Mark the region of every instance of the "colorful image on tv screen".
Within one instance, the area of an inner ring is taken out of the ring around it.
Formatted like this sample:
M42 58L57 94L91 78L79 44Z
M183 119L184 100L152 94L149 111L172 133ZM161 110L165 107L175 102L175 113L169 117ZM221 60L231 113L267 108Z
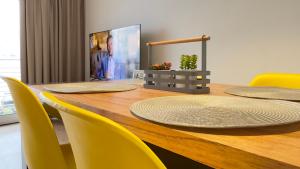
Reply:
M100 80L110 80L127 79L132 78L134 70L138 70L140 67L140 25L135 25L127 27L100 32L90 34L90 39L89 43L90 45L90 76L91 80L99 79Z

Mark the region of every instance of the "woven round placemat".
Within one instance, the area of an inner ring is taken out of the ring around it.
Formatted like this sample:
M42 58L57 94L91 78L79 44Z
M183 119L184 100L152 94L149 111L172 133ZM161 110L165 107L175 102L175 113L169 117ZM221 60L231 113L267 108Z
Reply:
M133 90L137 88L139 86L132 84L123 83L113 82L84 82L82 83L73 83L57 84L53 84L44 86L45 89L52 92L63 93L92 93L111 92L116 92Z
M189 127L210 128L237 128L252 127L271 126L292 123L300 121L300 104L293 102L277 100L266 100L234 97L218 96L189 96L174 96L154 98L141 101L134 103L130 108L131 112L135 115L142 118L155 122L170 125Z
M235 88L230 88L226 90L225 89L225 93L233 95L241 96L245 97L256 98L273 99L282 100L296 101L300 101L300 90L298 89L289 89L283 88L265 87L233 87Z

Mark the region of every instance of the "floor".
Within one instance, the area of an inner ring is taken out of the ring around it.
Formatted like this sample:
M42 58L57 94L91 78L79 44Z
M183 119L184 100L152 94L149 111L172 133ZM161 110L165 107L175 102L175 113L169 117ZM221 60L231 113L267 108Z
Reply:
M22 163L21 156L21 141L19 124L17 122L16 124L12 124L0 126L0 169L21 169L21 161Z

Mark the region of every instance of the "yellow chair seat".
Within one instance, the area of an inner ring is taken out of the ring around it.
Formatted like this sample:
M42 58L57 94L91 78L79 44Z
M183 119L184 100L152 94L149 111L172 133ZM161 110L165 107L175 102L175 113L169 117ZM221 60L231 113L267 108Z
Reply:
M8 85L16 108L16 112L20 123L21 135L22 140L23 152L25 156L26 163L29 169L76 169L73 155L72 150L70 145L64 145L60 146L52 124L49 118L47 113L37 97L26 85L19 81L13 78L1 77Z
M266 74L262 74L255 76L253 80L251 81L250 86L257 87L277 87L295 89L300 89L300 74L296 74L278 73L264 73Z
M147 145L136 136L120 125L104 117L92 112L68 104L57 99L49 93L43 93L43 99L48 105L52 106L59 111L64 123L66 131L74 153L77 168L80 169L152 169L165 169L166 167Z

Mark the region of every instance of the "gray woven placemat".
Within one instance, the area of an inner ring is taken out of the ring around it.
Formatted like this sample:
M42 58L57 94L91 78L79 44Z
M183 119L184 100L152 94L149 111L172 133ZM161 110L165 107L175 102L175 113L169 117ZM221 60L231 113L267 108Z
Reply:
M300 104L294 102L275 100L266 100L234 97L216 96L189 96L175 96L154 98L141 101L134 103L130 108L131 112L135 115L142 118L159 123L170 125L190 127L211 128L237 128L252 127L269 126L292 123L300 121Z
M296 89L277 88L271 87L233 87L235 88L230 88L226 90L225 89L225 93L239 96L254 98L274 99L283 100L296 101L300 101L300 90Z
M124 82L84 82L82 83L71 83L57 84L45 85L44 88L49 91L53 92L62 93L92 93L111 92L116 92L133 90L137 88L138 86L133 84L129 84Z

